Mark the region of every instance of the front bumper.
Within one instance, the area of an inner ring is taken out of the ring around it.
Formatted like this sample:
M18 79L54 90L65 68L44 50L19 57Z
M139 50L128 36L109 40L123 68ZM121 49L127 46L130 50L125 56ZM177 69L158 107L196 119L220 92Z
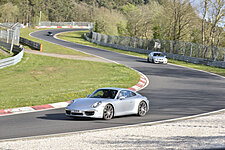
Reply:
M167 64L167 60L161 60L157 59L159 60L154 60L155 63L160 63Z
M102 111L97 109L81 110L82 109L76 110L78 109L74 110L76 109L70 109L66 108L65 111L66 116L75 117L82 117L97 118L102 118L103 116L103 109Z

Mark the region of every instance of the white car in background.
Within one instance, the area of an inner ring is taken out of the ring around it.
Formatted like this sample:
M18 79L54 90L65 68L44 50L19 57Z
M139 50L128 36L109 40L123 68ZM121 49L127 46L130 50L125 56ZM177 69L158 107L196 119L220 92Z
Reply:
M161 52L152 52L148 55L147 62L158 63L160 63L167 64L167 60L168 61L165 54Z

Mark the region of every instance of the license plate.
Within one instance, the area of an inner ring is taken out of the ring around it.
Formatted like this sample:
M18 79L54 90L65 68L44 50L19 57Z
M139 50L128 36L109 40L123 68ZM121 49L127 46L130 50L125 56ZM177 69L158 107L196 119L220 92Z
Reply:
M72 110L72 112L77 113L82 113L82 111L80 110Z

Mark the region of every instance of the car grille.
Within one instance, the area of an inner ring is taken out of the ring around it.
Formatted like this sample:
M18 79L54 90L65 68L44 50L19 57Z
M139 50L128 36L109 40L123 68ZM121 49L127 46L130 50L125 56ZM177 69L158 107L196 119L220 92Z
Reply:
M94 111L85 111L85 113L87 116L91 116L94 115Z
M71 115L83 115L83 113L75 112L71 112L71 110L66 110L66 114Z
M79 113L73 112L70 114L75 115L83 115L83 113Z

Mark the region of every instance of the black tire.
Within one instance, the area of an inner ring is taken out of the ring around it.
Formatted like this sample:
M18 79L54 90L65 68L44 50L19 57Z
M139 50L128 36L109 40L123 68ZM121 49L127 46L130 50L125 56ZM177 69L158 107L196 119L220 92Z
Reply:
M108 104L104 107L103 112L103 119L105 120L109 120L113 118L114 114L114 109L112 105L110 104Z
M148 64L150 61L148 57L147 60Z
M147 112L147 105L145 101L141 101L138 106L138 116L144 116Z
M152 59L152 63L155 63L154 59Z

